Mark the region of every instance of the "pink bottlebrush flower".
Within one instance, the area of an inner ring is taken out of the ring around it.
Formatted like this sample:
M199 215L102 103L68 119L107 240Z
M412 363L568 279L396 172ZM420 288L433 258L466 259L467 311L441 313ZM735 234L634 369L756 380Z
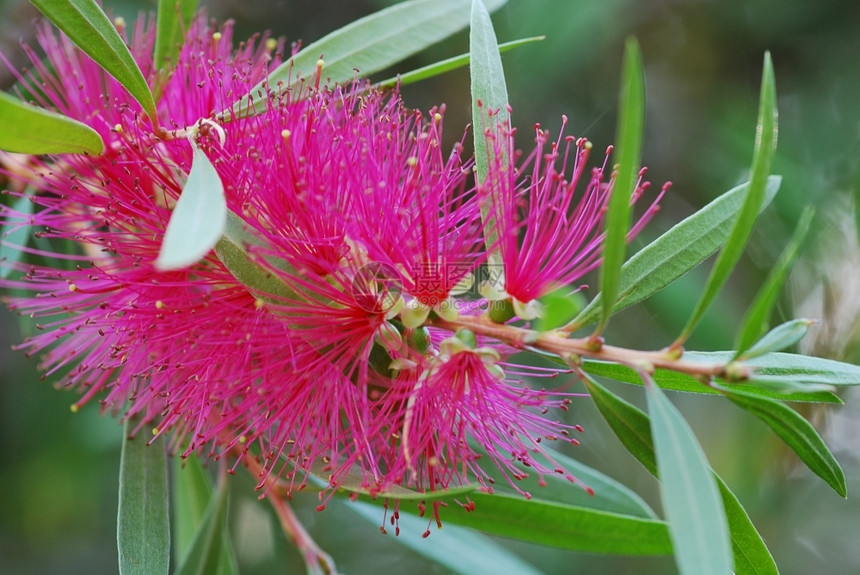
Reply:
M364 419L370 418L366 389L349 378L361 380L367 362L356 361L369 347L385 314L369 312L357 303L350 292L352 272L364 261L344 267L334 257L307 273L287 274L291 287L303 295L287 301L282 295L253 293L213 254L186 270L160 271L154 265L171 209L181 191L191 159L190 145L184 139L163 139L164 133L155 134L139 106L94 63L65 40L42 28L43 45L51 67L41 66L23 79L26 85L43 85L45 107L56 108L95 127L108 143L103 157L63 157L39 162L27 182L40 190L32 199L40 207L29 221L44 241L70 242L80 248L75 253L54 252L54 248L26 248L25 251L52 259L55 265L6 264L24 277L2 281L2 286L35 292L35 295L10 298L10 308L35 316L44 332L21 345L28 353L44 353L42 365L48 374L65 371L66 384L85 393L75 408L100 395L105 407L155 423L157 435L169 434L175 450L192 453L208 444L215 454L235 445L260 443L262 453L274 452L276 458L300 450L299 466L306 470L319 458L334 458L346 467L357 459L373 462L361 436ZM253 41L233 51L230 26L216 32L199 19L191 28L178 62L158 101L162 126L182 130L225 109L265 76L272 47L257 47ZM199 142L226 177L228 203L233 211L256 223L260 210L247 212L250 196L272 183L272 174L260 181L259 169L266 161L252 153L258 128L267 119L235 120L229 127L224 151L217 150L204 133ZM348 132L348 115L336 110L341 105L332 92L319 92L317 100L278 103L280 113L302 116L303 110L317 113L317 122L300 121L299 138L323 129ZM306 219L293 228L267 228L261 242L282 238L282 245L298 237L291 233L298 228L313 248L304 252L278 251L294 270L308 271L305 264L334 240ZM155 29L138 25L132 49L153 85L159 80L148 61ZM0 208L0 221L19 222L24 217L10 208ZM295 189L278 188L291 206L303 204ZM348 249L341 235L337 250ZM275 212L260 220L272 224ZM49 67L64 71L55 77Z
M549 143L550 152L544 153L550 134L536 126L536 147L520 168L516 168L514 144L515 130L505 125L496 132L486 130L490 166L485 188L494 205L493 216L498 235L498 248L504 268L504 284L497 297L511 296L518 314L524 319L532 319L536 311L529 308L529 303L561 287L572 284L585 274L599 266L603 235L603 219L614 184L614 172L606 182L606 169L611 147L607 151L603 165L587 172L587 165L592 145L587 140L568 136ZM658 204L668 184L628 232L628 242L643 228L659 208ZM643 168L630 202L636 201L649 187L649 182L642 182ZM584 178L584 188L578 198L576 192ZM522 172L530 168L530 174L523 179ZM562 131L568 119L563 118Z
M542 478L548 474L560 474L573 483L579 481L555 462L542 446L542 441L563 439L578 444L569 434L583 428L546 417L550 410L567 410L572 393L531 389L523 380L523 376L556 376L560 371L525 367L503 361L502 355L515 351L483 338L480 345L466 334L458 334L433 345L432 351L411 368L406 367L397 375L385 400L390 419L390 449L384 458L388 481L426 492L433 492L476 483L485 491L492 493L496 480L490 466L518 493L531 497L515 483L532 471ZM433 509L438 522L438 503Z

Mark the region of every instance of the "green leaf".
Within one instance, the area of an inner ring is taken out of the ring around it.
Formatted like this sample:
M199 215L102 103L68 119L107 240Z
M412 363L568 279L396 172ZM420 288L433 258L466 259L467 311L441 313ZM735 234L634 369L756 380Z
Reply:
M197 0L158 0L157 25L156 39L155 43L153 61L157 69L161 70L174 64L184 43L184 35L192 22L197 5Z
M631 257L622 267L617 300L613 308L613 313L639 302L665 287L698 265L717 250L725 242L730 230L729 223L741 207L748 190L749 183L731 189L694 214L683 220ZM602 294L598 294L565 329L571 331L593 323L602 315ZM762 209L768 205L779 189L781 177L771 176L768 180Z
M795 354L777 352L760 356L743 362L743 364L754 368L755 377L765 377L772 380L789 377L798 382L838 386L849 386L860 385L860 366L827 359ZM692 361L712 363L729 363L734 352L685 352L683 358Z
M175 457L172 477L174 482L172 492L174 516L174 557L177 564L188 554L197 533L203 523L207 507L212 499L213 489L212 482L196 455L192 455L185 459ZM238 575L238 564L227 527L222 530L222 537L217 575Z
M815 382L804 382L800 380L792 380L776 385L781 375L772 375L770 368L757 368L760 372L750 380L742 384L732 384L733 387L759 395L776 398L785 401L820 402L842 404L841 400L826 388L822 388ZM652 377L661 388L675 391L719 395L719 391L704 384L699 380L687 374L666 369L658 368ZM582 370L591 374L609 378L629 384L642 385L641 379L636 371L626 366L604 361L585 359L582 363ZM731 359L733 352L686 352L683 359L706 364L724 365ZM770 383L761 384L760 381L765 379Z
M428 520L401 510L399 516L399 532L393 540L455 573L462 575L472 575L476 573L513 573L525 575L538 575L542 572L502 545L479 533L446 522L444 529L432 532L429 541L422 537L422 533L427 529ZM357 501L342 503L348 508L371 524L378 525L383 517L383 512L378 505Z
M157 123L157 111L151 91L141 71L123 40L96 0L30 0L53 24L61 30L81 49L125 87L129 92L141 105L153 123Z
M562 467L594 491L593 496L583 489L571 488L571 483L558 474L546 475L546 487L530 487L530 482L537 484L533 476L518 482L518 487L530 490L531 494L542 500L558 502L576 506L594 508L603 511L651 519L656 519L657 515L637 494L624 485L600 472L561 453L547 448L544 443L544 450ZM501 482L497 480L496 487L500 488Z
M247 287L256 296L275 301L279 299L292 299L296 298L296 292L278 277L258 264L248 253L248 247L254 245L260 245L260 240L248 230L244 221L232 211L228 210L226 220L225 230L222 236L217 242L214 248L216 254L224 265L238 281ZM279 263L281 269L286 271L286 261Z
M719 488L729 527L735 565L734 570L734 575L779 575L778 569L770 552L743 507L719 475L713 474Z
M13 271L10 266L20 261L23 251L32 235L32 226L30 222L34 207L31 197L26 194L17 199L11 208L22 217L13 220L7 217L3 226L0 230L0 262L6 265L0 265L0 279L4 279Z
M30 105L6 93L0 91L0 126L4 126L0 133L0 149L11 152L29 154L83 153L98 155L104 151L104 144L100 135L87 125L62 115Z
M725 575L733 570L733 559L726 515L713 474L702 450L687 423L657 385L650 382L645 386L651 420L652 433L660 477L660 492L675 551L675 559L681 575Z
M162 270L180 269L194 264L206 255L217 243L225 230L227 218L227 209L223 183L211 162L202 150L194 146L192 165L188 178L170 218L159 254L155 263L156 267Z
M532 329L539 331L547 331L559 328L566 324L583 309L586 302L581 292L563 288L539 298L544 310L542 316L535 321Z
M631 203L630 199L635 189L640 167L645 117L645 80L641 54L637 40L631 37L627 39L622 69L622 87L619 105L619 121L616 138L617 147L613 156L617 169L606 215L605 235L600 273L602 316L595 333L599 335L608 323L618 294L626 247L626 239L630 224Z
M223 555L222 545L226 526L228 492L227 473L222 471L219 477L216 493L210 499L201 523L182 562L176 571L176 575L205 575L219 573L219 569Z
M720 388L733 403L758 417L768 425L798 456L810 469L820 477L840 495L846 498L847 492L844 474L839 464L813 426L797 412L780 402L741 392L735 389L722 386Z
M178 562L187 554L198 528L203 518L213 490L211 481L196 456L192 455L186 459L174 457L172 475L173 484L171 491L174 521L173 538L175 558Z
M657 471L649 418L645 413L591 381L584 380L602 415L625 446L652 474L657 475ZM714 477L719 487L729 527L735 566L735 575L766 575L779 574L769 551L742 506L720 477L714 473Z
M503 153L501 147L494 151L488 148L488 133L495 134L498 127L506 125L509 121L507 88L497 40L489 14L481 0L473 0L472 4L470 38L470 67L475 165L475 178L478 185L482 184L488 176L491 157L492 153ZM484 228L485 242L487 246L496 246L498 238L498 232L492 217L493 213L492 197L488 195L481 205L481 215ZM500 257L496 249L491 247L488 259L490 265L500 265ZM502 158L498 161L504 166L510 158Z
M468 14L469 0L409 0L395 5L355 21L309 45L274 70L265 81L256 86L231 108L238 117L265 109L265 101L250 102L266 84L274 87L280 84L286 89L316 74L318 59L322 56L325 62L323 76L333 82L351 81L356 75L355 68L363 78L393 65L464 28L469 23ZM487 5L492 11L502 6L507 0L488 0ZM221 114L229 117L230 109Z
M461 68L470 64L470 54L461 54L461 55L446 59L437 62L384 80L375 84L375 88L391 88L399 85L403 86L427 79ZM546 36L536 36L503 43L498 45L499 52L503 53L521 46L544 40Z
M814 213L813 208L807 207L804 211L789 243L772 269L742 321L734 347L737 351L737 357L748 356L745 352L767 331L773 308L785 282L787 276L798 254L800 248L808 232ZM780 348L767 350L772 352L793 344L789 343Z
M117 535L119 562L119 574L124 575L155 575L168 573L170 556L169 502L166 453L162 444L147 446L143 437L129 438L134 423L128 419L125 424L120 466L118 516L117 521Z
M795 319L784 323L778 326L766 334L758 341L753 345L749 346L744 353L740 354L736 359L741 361L749 359L772 352L783 350L799 342L808 333L808 328L816 322L808 319Z
M536 499L526 500L522 496L474 493L467 498L476 505L474 511L470 512L455 504L449 505L442 514L442 522L460 525L496 535L574 551L628 555L663 555L672 553L672 549L665 523L661 521L606 512Z
M743 207L734 223L728 240L718 256L701 297L687 324L673 347L679 347L694 329L722 288L729 275L741 256L761 208L776 146L777 130L776 90L772 65L769 53L765 53L758 118L756 130L756 139L751 171L752 175L749 188Z
M602 416L610 426L627 450L653 475L657 476L657 463L655 458L649 418L645 413L635 406L615 395L586 374L581 372L581 378Z

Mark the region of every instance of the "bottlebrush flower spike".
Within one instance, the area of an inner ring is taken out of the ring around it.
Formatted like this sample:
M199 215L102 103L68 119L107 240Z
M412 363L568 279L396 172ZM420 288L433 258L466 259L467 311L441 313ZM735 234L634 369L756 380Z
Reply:
M497 131L487 130L489 163L489 173L484 187L494 206L493 218L499 237L497 246L504 266L504 285L486 293L493 299L511 298L521 319L533 319L538 313L529 303L561 287L572 284L585 274L599 266L603 235L602 229L605 210L614 185L614 172L606 180L606 171L611 147L607 152L603 165L586 172L592 144L584 139L560 135L557 141L549 142L549 133L535 126L536 147L520 168L516 168L514 142L515 129L502 125ZM628 242L643 228L659 208L659 202L667 188L668 183L628 233ZM630 202L635 202L651 185L642 181L643 170ZM583 192L577 199L576 191L585 179ZM522 173L530 167L530 174L523 178ZM562 134L567 121L566 116L562 123ZM545 153L548 142L551 149Z
M558 391L534 390L524 383L522 376L558 376L558 370L543 371L508 363L502 358L515 351L483 338L479 344L471 332L460 332L435 344L431 355L424 358L419 367L399 373L385 399L391 425L391 446L385 460L389 481L429 492L476 483L491 493L497 476L525 496L530 497L516 482L532 472L537 473L542 484L544 475L559 473L573 483L580 483L574 476L562 469L543 448L542 441L568 438L569 443L579 444L570 434L582 428L546 416L550 410L566 411L572 394ZM497 469L497 474L486 468L489 464Z

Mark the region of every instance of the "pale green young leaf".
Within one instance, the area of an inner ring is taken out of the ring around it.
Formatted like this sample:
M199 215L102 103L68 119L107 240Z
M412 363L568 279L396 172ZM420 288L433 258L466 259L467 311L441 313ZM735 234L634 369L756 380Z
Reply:
M375 84L376 88L390 88L399 85L403 86L434 77L466 66L470 64L470 54L467 53L440 61L384 80ZM525 45L544 40L546 36L536 36L503 43L498 45L499 52L503 53Z
M431 536L433 541L429 542L421 536L427 528L428 521L409 512L410 507L406 505L401 508L398 521L400 531L393 540L432 561L459 575L473 575L477 573L507 573L527 575L538 575L542 572L514 553L505 546L478 532L446 522L444 529L434 531ZM378 526L383 516L383 510L377 505L361 501L347 502L341 503L370 524Z
M147 446L142 433L133 438L129 437L134 423L126 421L120 461L119 496L117 527L117 538L120 575L168 575L170 555L169 502L166 453L162 442Z
M799 342L807 333L810 326L817 322L813 320L805 319L795 319L784 323L776 327L767 333L736 358L736 360L743 361L769 353L783 350Z
M679 348L695 328L723 286L740 258L762 206L773 157L776 149L777 131L777 110L775 80L770 56L767 52L764 59L759 110L749 190L744 201L744 205L733 224L728 240L718 256L702 294L684 329L673 346Z
M219 240L224 232L227 220L227 209L223 184L216 170L204 152L195 146L193 153L192 167L181 194L172 212L155 266L159 269L164 270L180 269L192 265L209 253Z
M743 318L734 347L738 357L749 357L745 353L768 329L770 316L786 278L799 252L801 246L807 234L814 215L814 209L807 207L804 211L789 243L772 269L753 302ZM788 344L778 349L768 349L768 351L777 351L792 344Z
M12 270L10 266L20 261L23 251L32 236L33 232L30 220L33 213L34 205L29 195L23 195L15 201L11 208L21 216L16 218L7 217L0 231L0 279L5 279Z
M60 114L30 105L4 92L0 93L0 149L10 152L29 154L47 154L70 153L100 155L104 150L104 144L100 135L89 126Z
M221 565L225 555L222 546L225 540L228 506L228 485L226 472L222 472L219 477L217 487L208 502L205 512L189 547L174 575L204 575L236 572Z
M761 419L791 448L806 465L840 495L846 498L847 490L843 470L814 427L802 416L794 410L780 402L742 392L722 385L720 388L732 402Z
M622 266L625 258L627 235L630 226L631 198L634 191L640 168L645 119L645 80L641 54L637 40L631 37L626 41L621 79L622 87L620 96L616 145L613 160L617 166L606 219L600 278L602 313L595 335L602 333L612 313L619 289Z
M504 127L509 121L507 88L497 40L489 14L482 0L473 0L472 4L470 38L470 68L472 103L472 121L473 127L476 183L480 185L486 180L491 162L497 162L501 165L506 165L510 158L493 159L493 154L504 153L502 149L493 150L488 147L488 133L495 134L499 127ZM488 196L481 205L481 216L484 227L485 243L491 250L488 256L490 265L499 265L499 255L494 247L498 239L498 231L495 227L493 212L492 198Z
M158 0L157 23L157 28L153 59L156 68L160 70L172 66L175 62L184 43L184 37L193 19L198 0Z
M258 101L258 93L266 85L276 88L280 85L285 89L316 74L318 60L322 57L325 63L322 73L323 78L335 82L351 81L355 76L365 77L393 65L463 29L469 22L469 6L472 0L409 0L384 9L347 25L308 45L273 71L266 80L255 87L222 115L228 118L232 115L243 116L265 109L265 101ZM504 4L507 0L486 0L489 10L495 10Z
M55 25L67 35L73 42L126 88L131 95L137 100L154 123L158 123L155 103L149 87L141 71L125 43L96 0L30 0L34 5Z
M687 422L656 384L648 382L645 387L651 421L651 427L660 479L660 493L675 552L675 560L681 575L725 575L733 570L733 557L726 514L714 476L704 454Z
M722 246L729 234L731 221L741 208L748 189L748 182L726 192L697 212L683 220L631 257L622 267L617 299L613 308L613 313L639 302L660 290L698 265ZM564 329L572 331L588 325L599 319L602 313L602 295L598 294ZM778 191L781 181L780 176L771 176L767 183L762 209L768 205Z

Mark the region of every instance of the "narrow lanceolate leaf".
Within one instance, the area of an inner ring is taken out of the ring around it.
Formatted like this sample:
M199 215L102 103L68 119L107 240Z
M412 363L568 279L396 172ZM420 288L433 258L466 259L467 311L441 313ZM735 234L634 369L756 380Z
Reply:
M745 360L749 359L772 352L781 351L799 342L807 333L810 326L816 323L814 320L804 319L795 319L784 323L776 327L747 349L744 353L740 354L737 360Z
M586 381L587 386L601 413L625 446L655 477L657 472L649 417L634 406L612 394L592 381ZM736 575L774 575L778 573L772 557L760 535L753 525L744 509L720 477L714 473L715 479L719 487L729 527Z
M154 123L157 121L155 103L149 87L141 71L123 40L96 0L30 0L53 23L60 29L81 49L125 87L134 98L138 101Z
M214 491L210 477L203 468L197 456L193 455L183 459L175 456L172 476L173 484L171 491L172 499L174 527L174 559L178 565L188 555L197 534L203 524L208 506L213 497ZM236 555L226 526L222 531L222 539L220 547L220 556L216 575L237 575L239 571Z
M731 223L742 206L750 184L742 184L725 193L694 214L683 220L631 257L622 267L617 298L613 308L613 313L639 302L660 290L698 265L723 245L728 237ZM602 312L602 294L598 294L565 329L572 331L598 320ZM767 183L762 209L768 205L779 189L781 177L771 176Z
M185 459L173 457L171 497L172 495L173 525L173 539L174 557L178 563L187 554L199 526L204 516L213 491L211 481L196 456L192 456Z
M732 227L731 232L725 246L718 256L703 293L687 324L673 347L680 347L699 322L721 289L742 254L762 204L776 146L777 127L776 89L770 54L765 54L754 154L752 164L750 186L742 208Z
M157 29L153 60L157 69L173 66L184 43L184 37L192 21L197 5L197 0L158 0L157 23Z
M509 122L507 88L497 40L487 9L481 0L473 0L472 4L470 38L470 67L472 102L472 112L475 158L475 175L478 186L484 182L488 174L492 151L488 146L488 133L494 134L499 126L504 126ZM493 246L497 243L498 232L492 222L493 207L489 195L481 205L482 221L484 225L486 246ZM498 253L494 250L488 255L491 266L500 264ZM501 158L497 160L503 166L512 159ZM497 152L502 153L500 146Z
M575 551L627 555L664 555L673 553L665 523L657 520L635 517L540 500L536 498L529 500L517 495L473 493L468 497L475 505L474 512L467 512L452 502L446 509L443 520L446 525L450 523L465 526L499 536ZM405 506L401 505L401 514Z
M0 279L7 278L12 269L10 266L20 261L23 251L32 234L32 227L29 221L32 215L34 205L29 196L23 195L14 203L13 208L21 217L16 220L7 218L5 224L0 230Z
M729 527L735 565L734 566L734 575L779 575L778 569L770 552L743 507L725 483L718 475L714 474L719 488Z
M468 24L470 0L409 0L395 5L358 20L310 44L273 71L265 82L259 84L231 108L233 113L240 116L265 109L265 101L250 102L266 84L274 88L281 84L284 89L315 74L319 57L324 59L323 77L333 82L352 81L358 69L359 76L364 77L387 68L465 28ZM487 7L493 11L503 5L507 0L486 0ZM223 115L230 116L228 109Z
M644 412L611 392L585 373L581 373L580 376L599 411L628 451L652 474L657 475L657 463L655 458L649 418Z
M767 331L773 308L781 291L788 273L792 267L809 229L814 213L812 207L807 207L803 213L791 240L770 272L767 279L760 289L743 320L734 346L738 357L744 356L746 351Z
M470 54L461 54L461 55L443 60L384 80L375 84L376 88L391 88L397 85L407 85L431 78L463 67L470 64ZM499 44L498 48L500 53L532 43L544 40L546 36L536 36Z
M617 172L609 201L600 275L602 317L595 335L601 334L608 321L616 301L626 249L626 238L630 223L631 204L630 200L636 184L640 167L645 115L645 80L641 54L638 43L634 38L629 38L626 43L622 72L622 88L620 97L618 126L616 140L617 147L613 159L617 166Z
M818 475L840 495L846 498L847 490L843 471L833 455L813 426L793 409L779 402L745 393L724 386L720 388L732 402L761 419L784 441L812 471Z
M833 394L831 385L802 379L820 376L807 376L796 373L784 376L784 372L772 373L771 369L754 366L747 362L756 371L761 370L761 373L754 373L752 378L744 383L733 383L733 388L738 388L755 394L779 399L783 401L816 402L841 404L839 397ZM702 383L699 379L681 372L665 369L657 369L651 377L663 389L692 393L719 395L719 391ZM613 379L621 382L638 385L642 384L641 379L636 371L626 366L610 362L593 360L583 360L581 369L590 374ZM724 365L732 356L734 352L686 352L683 358L705 364Z
M203 518L185 557L176 571L176 575L205 575L219 573L219 567L221 562L223 535L226 526L228 493L227 475L225 471L220 474L216 492L210 500Z
M90 127L71 118L30 105L6 93L0 91L0 149L10 152L29 154L80 153L99 155L104 151L104 144L100 135Z
M704 454L688 424L656 384L650 382L645 385L657 463L660 476L660 492L675 552L675 560L681 575L725 575L733 570L733 558L726 515L714 477Z
M158 269L165 270L179 269L190 266L204 257L216 244L224 232L227 219L227 208L223 185L217 172L205 153L194 146L192 166L185 185L171 215L159 254L155 264Z
M121 455L117 535L120 575L167 575L169 569L170 549L170 539L168 501L167 459L163 444L147 445L144 437L140 436L130 439L131 425L126 421Z
M392 540L435 562L456 574L465 575L472 575L476 573L512 573L526 575L538 575L542 572L525 561L507 548L486 536L468 529L446 522L444 529L432 532L430 543L421 536L427 528L427 520L401 510L398 521L400 531ZM379 525L383 517L383 512L378 505L357 501L343 503L350 509L372 525Z
M521 467L524 477L516 482L518 488L543 501L562 503L578 507L586 507L608 512L651 519L656 519L657 515L637 494L624 485L601 472L552 449L546 448L547 442L543 442L543 448L548 456L559 466L571 474L579 481L592 489L594 493L572 486L571 482L558 474L551 474L544 476L543 483L533 469ZM501 474L494 470L489 470L489 474L496 481L494 489L496 493L515 494L507 484Z
M811 383L831 385L836 387L860 385L860 366L827 359L795 354L777 352L764 355L742 362L754 369L754 378L766 378L771 380L788 379L801 383ZM684 352L684 358L692 361L703 362L719 362L728 363L733 356L733 352Z

